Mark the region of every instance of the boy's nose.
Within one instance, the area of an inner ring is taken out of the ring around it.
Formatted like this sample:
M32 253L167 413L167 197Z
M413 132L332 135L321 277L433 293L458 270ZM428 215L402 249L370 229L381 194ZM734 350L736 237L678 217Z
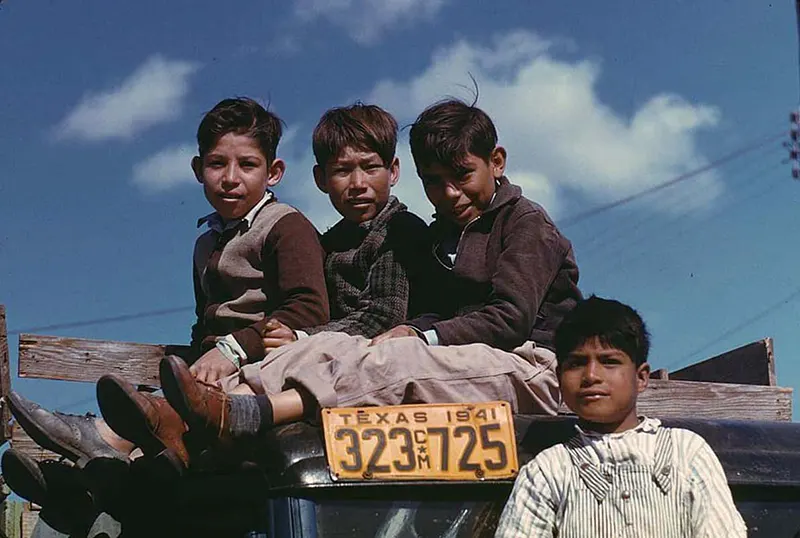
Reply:
M228 166L225 171L222 180L224 185L234 185L238 184L239 180L238 171L235 166Z
M593 361L589 361L584 368L583 373L583 377L586 381L593 382L599 379L599 375L597 364Z
M363 171L359 170L354 170L351 176L351 187L357 189L361 189L365 188L367 183L366 180L366 175Z
M449 182L445 185L444 196L451 199L458 199L461 195L461 190L452 183Z

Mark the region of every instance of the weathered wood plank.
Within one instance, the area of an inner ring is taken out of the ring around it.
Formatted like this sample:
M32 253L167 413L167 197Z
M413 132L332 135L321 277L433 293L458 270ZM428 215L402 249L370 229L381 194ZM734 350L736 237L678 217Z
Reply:
M782 387L700 382L650 379L648 388L639 396L637 409L640 414L655 417L674 417L712 419L757 420L776 421L792 421L792 389ZM567 408L562 405L562 410L568 412Z
M777 386L776 379L772 338L765 339L743 346L673 372L669 373L669 378L675 380L700 381L756 385L764 385Z
M60 459L59 455L43 448L36 444L20 426L15 423L12 430L11 445L14 449L25 453L37 461L41 461L47 459Z
M9 353L5 305L0 305L0 396L4 397L10 393L10 376ZM3 399L0 405L0 444L2 444L11 437L11 414L8 406Z
M2 521L2 525L0 525L0 529L5 537L10 538L21 538L22 526L22 514L24 510L24 501L14 501L7 499L3 502Z
M650 377L650 379L656 379L665 380L669 379L669 375L667 370L663 368L662 369L658 369L651 372Z
M37 523L39 519L39 511L31 509L29 502L25 507L21 515L21 538L28 538L32 536Z
M188 346L159 345L95 340L38 335L21 334L19 344L19 376L75 381L95 382L103 374L115 373L134 384L158 386L158 363L165 355L172 354L186 356L189 350Z

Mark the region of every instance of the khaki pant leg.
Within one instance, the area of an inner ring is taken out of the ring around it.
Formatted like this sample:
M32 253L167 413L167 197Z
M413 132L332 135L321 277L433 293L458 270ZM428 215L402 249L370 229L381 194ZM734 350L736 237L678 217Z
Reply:
M560 400L555 370L556 361L553 352L529 342L512 352L505 352L483 344L475 344L456 346L429 346L416 337L389 340L370 349L365 353L337 361L340 374L334 381L338 406L392 405L418 403L451 403L501 400L509 402L514 412L556 414ZM357 362L345 363L355 358Z
M257 394L273 394L301 385L324 407L391 405L418 403L466 403L496 400L509 401L514 412L556 414L560 402L555 370L555 357L553 353L530 342L511 352L502 351L483 344L455 346L429 346L417 337L392 339L375 346L369 346L369 339L349 336L342 333L320 333L273 351L261 362L243 367L239 373L222 380L221 385L226 390L232 390L237 384L245 383Z
M340 359L346 364L352 363L358 356L367 352L369 339L362 337L333 332L322 332L273 350L261 361L243 366L238 372L219 381L223 390L229 392L244 383L257 394L276 394L299 385L305 389L319 402L321 407L336 407L336 399L334 381L340 373L337 364Z

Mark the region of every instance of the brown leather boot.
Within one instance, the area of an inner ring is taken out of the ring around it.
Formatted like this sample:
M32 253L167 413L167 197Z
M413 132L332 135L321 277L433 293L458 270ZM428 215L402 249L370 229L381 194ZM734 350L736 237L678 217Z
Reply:
M230 397L216 385L197 381L192 375L186 363L181 359L175 356L169 356L161 360L159 371L162 389L167 400L193 431L197 429L206 432L219 441L230 441L231 437L229 420L230 412Z
M122 437L136 444L148 456L166 455L170 459L176 459L184 467L188 467L190 458L183 439L187 429L186 425L179 415L164 398L137 391L132 384L115 375L104 375L97 381L97 399L101 412L109 427Z

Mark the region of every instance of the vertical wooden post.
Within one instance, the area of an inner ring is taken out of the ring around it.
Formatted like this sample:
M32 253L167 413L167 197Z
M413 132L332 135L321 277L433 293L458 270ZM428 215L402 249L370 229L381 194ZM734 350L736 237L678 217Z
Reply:
M5 306L0 303L0 396L7 397L10 392L10 376L9 353ZM0 445L11 438L11 418L10 409L4 400L0 409Z

